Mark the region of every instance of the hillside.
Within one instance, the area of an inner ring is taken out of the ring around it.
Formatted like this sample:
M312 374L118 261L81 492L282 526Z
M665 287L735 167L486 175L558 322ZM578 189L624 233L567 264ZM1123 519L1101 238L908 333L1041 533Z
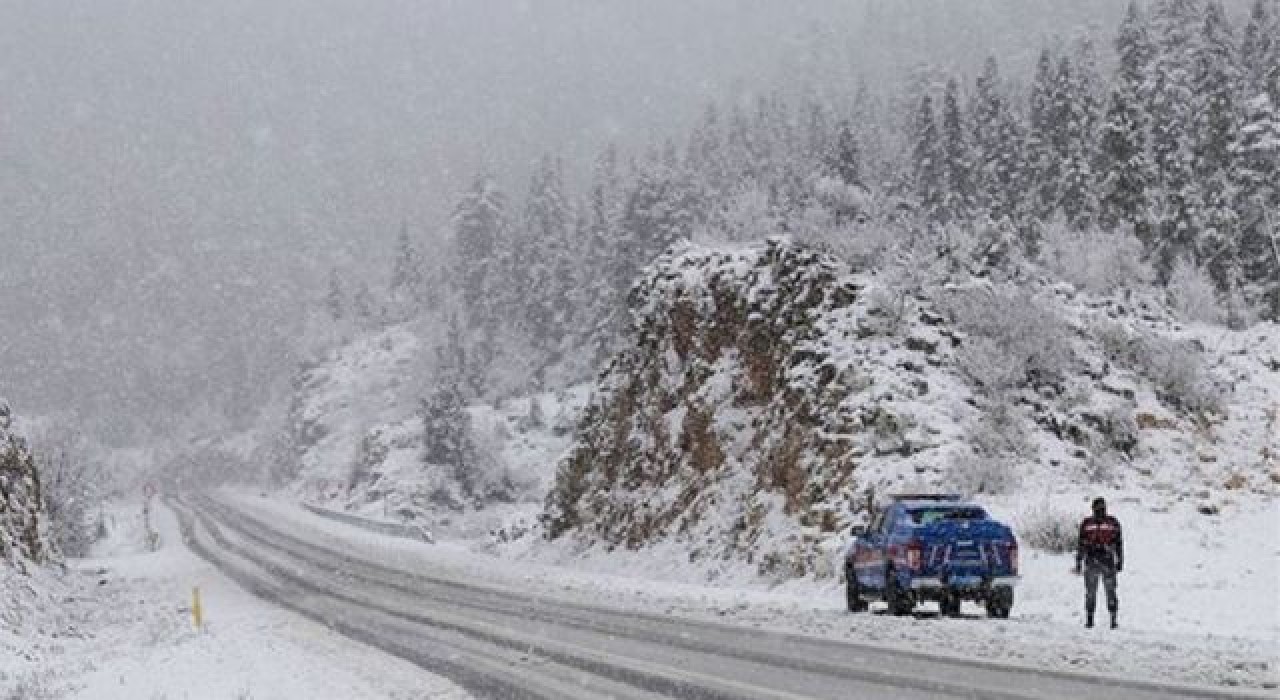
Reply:
M718 561L744 561L771 578L831 574L830 553L842 543L845 526L864 515L866 501L888 491L925 488L981 493L1024 521L1027 529L1069 507L1068 519L1093 493L1107 493L1165 514L1190 510L1210 519L1241 504L1274 503L1280 438L1274 410L1280 393L1280 334L1273 323L1238 332L1175 323L1155 296L1090 297L1064 285L1032 280L1009 286L986 280L905 294L812 248L775 238L766 244L726 249L686 247L658 259L633 292L633 322L622 350L604 372L548 500L549 536L574 542L574 551L675 549L709 569Z

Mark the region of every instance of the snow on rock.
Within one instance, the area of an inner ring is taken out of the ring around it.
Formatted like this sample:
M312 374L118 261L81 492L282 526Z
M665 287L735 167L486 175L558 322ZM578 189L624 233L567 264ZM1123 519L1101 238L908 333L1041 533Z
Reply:
M876 458L882 469L915 474L937 469L958 429L954 415L965 412L963 388L953 375L937 372L925 379L926 358L948 351L937 330L924 326L905 338L872 335L862 330L874 318L863 297L868 281L850 274L845 265L813 249L775 238L764 245L725 250L688 247L661 257L633 290L633 322L625 350L613 358L583 416L577 443L563 465L547 506L551 536L633 550L665 541L680 542L690 560L743 559L768 575L831 574L830 558L821 545L848 522L854 494L883 475L863 467Z

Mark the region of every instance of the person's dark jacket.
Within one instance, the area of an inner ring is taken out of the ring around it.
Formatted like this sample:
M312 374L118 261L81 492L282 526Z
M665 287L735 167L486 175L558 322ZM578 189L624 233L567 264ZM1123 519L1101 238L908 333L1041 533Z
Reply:
M1123 540L1120 522L1115 518L1108 515L1099 517L1095 515L1083 520L1080 526L1076 557L1076 567L1086 566L1093 568L1099 567L1121 571L1123 567Z

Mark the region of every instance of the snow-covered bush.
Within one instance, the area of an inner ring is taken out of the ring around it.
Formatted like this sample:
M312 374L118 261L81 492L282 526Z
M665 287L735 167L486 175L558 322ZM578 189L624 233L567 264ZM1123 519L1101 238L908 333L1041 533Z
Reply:
M958 327L972 337L960 348L959 366L967 378L989 396L1025 385L1059 384L1070 372L1074 356L1070 343L1071 336L1067 325L1060 316L1025 290L1001 287L980 287L955 290L943 297L941 305L949 314Z
M1056 277L1090 293L1103 295L1113 293L1117 290L1151 284L1155 277L1154 269L1145 261L1141 241L1128 230L1105 232L1077 232L1062 224L1055 224L1047 227L1040 255L1041 263Z
M1217 290L1208 272L1183 257L1174 264L1167 287L1169 303L1180 319L1186 322L1196 322L1220 324L1226 320L1226 313L1219 299Z
M1015 525L1020 541L1030 548L1054 554L1067 554L1075 551L1078 537L1075 517L1047 506L1043 508L1023 515L1017 519Z
M1016 489L1021 482L1016 458L1000 455L985 455L967 452L954 458L947 471L945 479L949 487L967 495L992 495L1008 493Z
M1151 335L1143 338L1140 347L1141 355L1137 369L1155 383L1161 399L1175 407L1197 414L1220 411L1224 390L1212 376L1201 351L1192 343Z
M83 436L64 430L51 428L42 431L37 437L33 452L40 475L50 537L63 554L74 557L85 557L97 536L97 529L90 518L101 499L100 489L104 481L101 466L90 459Z

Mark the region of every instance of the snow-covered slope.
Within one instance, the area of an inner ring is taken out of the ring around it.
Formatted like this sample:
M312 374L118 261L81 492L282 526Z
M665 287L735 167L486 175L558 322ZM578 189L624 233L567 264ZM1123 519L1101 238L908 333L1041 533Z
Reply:
M600 382L549 500L550 534L573 542L575 551L654 548L681 552L694 568L716 569L720 560L747 562L771 577L836 573L830 562L848 522L865 516L866 501L889 490L956 489L999 501L1027 534L1076 519L1092 494L1108 495L1182 523L1188 512L1204 519L1203 537L1213 537L1212 518L1229 517L1234 507L1267 508L1275 501L1279 440L1275 414L1280 397L1280 330L1268 323L1243 331L1177 325L1155 297L1088 298L1067 287L1033 279L1007 286L984 281L904 295L816 250L778 239L766 244L734 249L683 248L658 260L634 292L634 321L629 337Z
M404 324L361 335L329 352L328 356L305 367L295 383L290 420L299 473L291 488L302 498L374 518L423 520L436 534L481 535L510 524L526 528L553 479L555 464L568 444L587 390L586 386L499 401L497 406L477 402L467 408L476 455L474 467L483 479L510 485L514 502L482 504L482 510L444 498L456 476L450 469L424 463L423 419L420 404L432 373L429 358L434 351L433 341L419 325Z

